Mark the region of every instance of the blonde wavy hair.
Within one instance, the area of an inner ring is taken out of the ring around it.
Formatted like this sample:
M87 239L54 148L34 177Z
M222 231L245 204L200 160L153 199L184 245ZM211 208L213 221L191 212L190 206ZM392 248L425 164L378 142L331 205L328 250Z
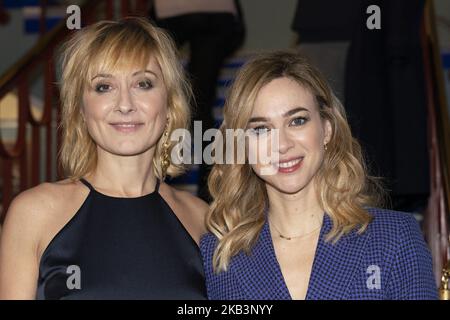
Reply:
M143 18L132 17L117 21L101 21L76 32L62 47L60 59L62 71L60 86L61 108L62 106L60 128L62 132L62 144L59 155L61 166L66 176L72 179L78 179L94 170L97 163L96 144L92 139L82 118L81 113L82 95L93 75L105 70L124 70L135 67L145 69L151 57L155 58L162 71L163 80L168 92L168 116L170 120L167 130L169 135L178 128L188 129L190 121L190 106L192 91L186 77L178 56L178 52L172 40L165 31L152 25L149 21ZM175 164L171 163L164 174L161 164L161 156L165 139L160 138L156 147L153 163L153 171L158 178L163 179L166 174L173 177L182 173L185 169L182 164ZM178 142L169 141L168 155Z
M324 160L315 178L318 201L322 208L332 219L334 225L325 240L337 242L341 236L356 228L362 234L372 219L364 207L384 205L385 193L380 178L369 176L359 143L353 138L346 117L344 108L332 91L322 75L301 56L295 52L285 51L261 54L249 61L239 72L230 90L224 109L224 121L219 130L225 135L225 129L245 129L252 113L256 97L260 89L271 81L281 77L287 77L294 80L312 93L318 105L320 117L330 122L332 127L332 135L324 155ZM249 253L256 241L265 222L265 210L268 206L268 199L265 184L253 171L250 164L215 164L208 179L208 185L213 201L206 218L207 229L219 239L213 258L213 265L216 272L227 270L230 259L241 251Z

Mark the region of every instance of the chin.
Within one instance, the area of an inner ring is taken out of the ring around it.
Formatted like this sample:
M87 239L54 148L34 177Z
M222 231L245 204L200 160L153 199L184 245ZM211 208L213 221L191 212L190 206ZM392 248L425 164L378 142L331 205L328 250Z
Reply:
M124 147L117 148L117 147L111 150L112 153L116 155L123 156L134 156L145 153L149 148L140 147L132 146L122 146Z
M295 194L301 191L304 187L305 186L300 184L296 183L298 184L293 185L295 184L290 185L280 184L274 186L278 191L283 193L286 194Z
M287 194L295 194L305 189L313 181L307 182L303 177L296 175L298 176L282 177L278 176L274 176L270 181L265 181L280 192Z

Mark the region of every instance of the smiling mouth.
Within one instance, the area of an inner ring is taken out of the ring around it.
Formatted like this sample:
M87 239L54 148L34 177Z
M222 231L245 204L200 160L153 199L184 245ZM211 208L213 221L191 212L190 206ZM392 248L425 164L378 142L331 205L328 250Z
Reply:
M138 129L142 127L143 123L132 123L126 122L128 123L111 123L110 125L115 129L120 132L128 133L137 131Z
M301 157L287 161L279 162L275 164L276 167L280 173L290 173L295 171L301 167L302 161L304 158L305 157Z

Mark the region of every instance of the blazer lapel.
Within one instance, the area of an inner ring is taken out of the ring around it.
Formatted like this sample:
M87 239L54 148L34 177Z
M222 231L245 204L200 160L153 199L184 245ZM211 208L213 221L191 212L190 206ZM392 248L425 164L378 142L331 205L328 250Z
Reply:
M354 230L348 234L341 237L337 243L325 242L325 237L332 227L332 221L328 214L325 214L313 264L306 299L310 300L325 299L323 300L346 299L349 293L349 287L361 261L365 246L369 237L368 231L360 235Z
M360 262L369 236L367 231L359 236L355 230L341 237L337 243L325 242L325 237L332 227L332 219L325 213L315 254L306 297L307 300L322 300L347 299L349 292L349 287ZM258 240L249 256L241 251L234 259L231 267L241 288L245 299L258 299L285 300L292 299L285 282L275 253L268 223L266 220Z
M233 267L237 277L236 279L240 284L245 297L244 299L253 299L286 300L291 298L280 269L273 248L272 240L267 221L264 225L257 242L252 250L250 256L242 252L236 256L233 262Z

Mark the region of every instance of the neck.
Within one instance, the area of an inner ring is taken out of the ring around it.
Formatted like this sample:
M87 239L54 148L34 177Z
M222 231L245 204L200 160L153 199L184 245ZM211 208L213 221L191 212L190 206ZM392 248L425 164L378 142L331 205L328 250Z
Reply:
M97 165L95 170L87 176L90 181L97 189L102 190L111 195L130 197L138 197L149 193L154 190L156 182L156 177L153 172L153 168L152 161L154 152L153 148L141 154L133 156L120 156L104 151L98 147L97 156Z
M273 187L268 185L267 190L269 202L269 221L276 226L277 231L285 236L299 236L308 234L316 230L321 226L324 214L324 210L319 206L314 188L311 182L307 187L294 194L287 194L280 191Z

